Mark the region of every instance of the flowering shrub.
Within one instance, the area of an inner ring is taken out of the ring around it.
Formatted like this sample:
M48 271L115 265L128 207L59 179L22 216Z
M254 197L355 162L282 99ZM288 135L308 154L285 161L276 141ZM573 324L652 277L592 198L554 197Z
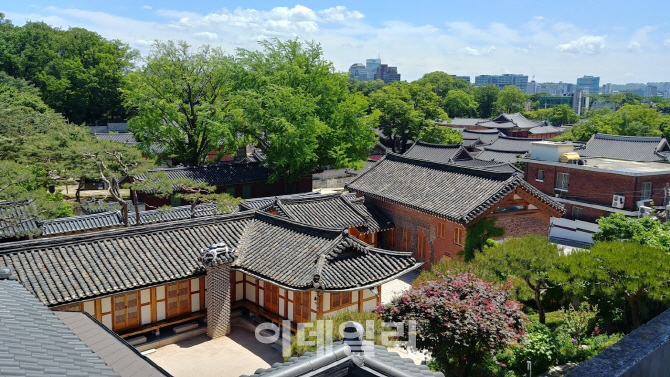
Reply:
M393 300L389 306L376 308L378 312L386 321L401 322L416 321L416 349L430 351L433 358L444 372L463 376L468 374L473 365L481 361L488 355L509 345L514 344L523 336L527 320L518 302L509 300L508 286L502 287L483 281L470 272L451 276L440 276L437 280L429 281L408 290ZM409 334L406 330L400 338L409 342Z

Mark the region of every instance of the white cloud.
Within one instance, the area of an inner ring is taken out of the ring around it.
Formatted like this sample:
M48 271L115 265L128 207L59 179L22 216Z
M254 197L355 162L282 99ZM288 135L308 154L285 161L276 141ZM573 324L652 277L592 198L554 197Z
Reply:
M337 6L321 10L317 12L323 21L328 22L343 22L351 20L359 20L364 18L364 15L358 11L355 10L351 11L343 6Z
M670 39L666 39L664 42L664 46L666 47L670 47Z
M140 8L148 10L152 10L153 8L153 7L148 5L144 5Z
M218 35L216 33L208 32L200 32L193 34L195 35L211 41L214 41L218 39Z
M602 36L586 35L588 36L583 36L576 40L571 41L567 43L556 46L556 50L567 53L574 54L598 54L602 51L605 46L605 40L606 36Z
M464 53L468 55L475 56L489 55L493 53L496 49L495 45L490 47L486 47L481 49L477 49L469 47L465 47L463 50Z
M641 47L640 43L634 40L635 41L630 42L628 46L627 45L627 50L631 52L640 52L641 48Z

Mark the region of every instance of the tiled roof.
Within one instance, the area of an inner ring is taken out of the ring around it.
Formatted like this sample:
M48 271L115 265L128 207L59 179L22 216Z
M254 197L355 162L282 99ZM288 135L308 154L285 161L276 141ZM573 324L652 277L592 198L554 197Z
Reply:
M162 207L154 210L144 211L140 211L140 224L149 224L177 220L187 219L191 217L191 208L190 204L185 206L173 207ZM222 214L221 212L215 204L206 204L202 205L197 205L194 212L194 217L198 218L201 217L218 215ZM135 212L129 212L129 222L132 226L136 224Z
M484 147L485 150L489 149L498 151L521 152L526 152L530 151L531 143L543 140L544 139L518 138L514 137L500 136L491 145Z
M237 249L240 254L233 267L286 288L298 289L351 290L377 285L420 266L411 254L377 249L341 231L310 226L260 212L248 211L241 213L108 230L68 236L0 244L0 266L6 266L14 270L19 281L45 305L54 306L193 277L203 274L204 270L199 258L201 249L210 245L223 243Z
M507 114L509 113L503 113L489 122L478 124L491 128L514 128L529 129L545 124L543 121L530 120L525 117L519 113ZM496 123L499 125L495 127L492 123Z
M490 119L476 118L464 118L454 117L448 124L459 126L474 126L481 122L485 122L489 120Z
M542 125L544 126L539 126L529 129L529 133L532 134L536 135L543 134L558 133L563 132L563 130L559 128L549 125Z
M476 159L455 162L454 164L469 167L478 167L484 169L491 170L499 172L505 172L512 173L519 172L521 171L509 163L493 161L482 160L478 158L474 158Z
M22 202L2 201L0 204L0 239L7 238L17 238L22 236L39 232L39 227L35 219L36 212L34 207L28 202Z
M585 157L599 157L625 160L646 162L659 161L668 161L667 157L665 153L670 152L670 148L666 139L661 137L649 137L625 136L602 134L595 133L586 144L585 148L580 150L575 150L579 155Z
M44 222L41 227L43 236L47 236L91 230L115 227L122 225L121 214L118 210L111 212L105 212L88 215L60 218Z
M0 376L120 376L74 334L55 314L41 303L16 281L0 280L0 340Z
M260 163L214 163L197 167L188 167L174 168L150 170L147 174L151 174L158 171L162 171L167 173L169 179L189 179L198 182L203 182L210 185L217 186L221 186L261 182L267 181L271 173L270 169ZM140 180L144 176L138 176Z
M301 198L312 197L321 195L320 191L312 191L304 193L292 194L280 196L275 196L256 198L247 199L239 205L240 210L267 210L271 208L278 210L276 203L278 199L297 198Z
M393 227L390 221L370 206L365 204L363 198L359 198L352 201L338 193L336 194L296 198L279 199L276 204L285 216L297 222L310 225L341 230L350 227L355 227L364 232L375 232Z
M469 130L465 129L462 131L464 139L472 139L476 138L481 140L485 144L490 144L496 140L501 134L497 129L481 130Z
M129 145L136 145L139 143L135 139L133 133L127 132L122 133L95 133L95 137L101 140L108 140Z
M523 156L527 154L527 151L502 151L488 148L484 148L486 149L477 155L477 159L489 161L501 162L506 163L513 163L518 160L518 156Z
M417 141L403 154L408 157L416 158L430 161L441 162L451 162L457 160L469 160L473 158L461 144L434 144Z
M167 372L146 357L112 331L107 328L86 312L60 311L55 311L56 316L78 337L109 366L122 377L158 377L171 376Z
M395 154L388 154L385 159L379 161L376 166L358 177L346 186L350 190L376 199L395 203L419 211L444 218L457 223L468 223L499 201L504 196L523 184L523 180L518 174L497 172L481 168L471 168L453 164L436 163L402 156ZM559 211L563 210L563 206L542 193L534 192L536 196L545 203Z
M397 352L390 352L382 345L373 345L368 341L363 341L362 352L352 352L350 346L346 344L334 344L330 347L312 352L307 352L299 357L292 357L286 362L273 364L271 368L258 370L251 376L240 376L244 377L281 377L322 376L328 375L345 377L352 376L378 376L401 377L445 377L442 372L432 372L428 366L415 364L412 360L403 358Z

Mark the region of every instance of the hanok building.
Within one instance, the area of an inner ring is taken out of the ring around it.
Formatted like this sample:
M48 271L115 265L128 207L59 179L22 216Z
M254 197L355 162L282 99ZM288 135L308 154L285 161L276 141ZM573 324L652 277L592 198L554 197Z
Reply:
M472 119L472 121L466 121L460 117L456 123L453 122L443 125L456 128L463 128L469 130L476 130L495 129L510 137L545 139L551 138L559 135L563 133L563 129L550 126L546 122L527 119L520 113L511 114L503 113L498 116L490 120Z
M522 160L527 165L524 173L527 181L539 190L549 195L556 195L555 199L567 208L566 217L575 220L594 221L601 217L613 213L620 213L633 218L649 214L652 209L652 201L658 210L664 210L669 200L665 187L670 183L670 165L665 158L670 151L667 141L663 138L651 137L635 137L595 134L584 147L576 147L574 143L545 141L532 143L530 158Z
M450 163L438 163L389 153L386 157L346 186L348 190L366 198L366 202L374 205L385 215L393 221L395 227L393 232L387 232L380 239L380 246L388 248L414 252L419 260L435 262L444 257L453 258L463 247L468 228L483 218L497 217L497 225L505 230L505 237L522 235L530 233L548 235L551 216L560 217L564 211L563 206L525 182L518 172L503 172L483 167L474 168Z
M197 167L186 167L150 170L147 174L149 175L164 171L170 179L187 179L217 187L217 192L225 192L235 197L240 197L245 199L288 194L287 187L282 179L271 184L268 181L272 172L261 160L252 162L220 162ZM186 204L183 200L176 198L162 198L146 193L138 193L138 198L146 204L147 209L153 209L167 205L178 206ZM298 180L296 184L296 192L299 193L312 191L312 179L311 175ZM143 179L143 176L138 176L137 179Z
M500 162L493 160L483 160L475 157L462 145L436 144L428 143L417 141L405 152L404 156L430 161L442 163L452 163L458 165L473 167L482 167L499 171L510 172L520 171L506 162L508 161Z
M517 162L518 158L526 156L530 152L532 142L542 140L540 139L518 138L515 137L501 136L493 141L490 145L483 146L480 153L474 153L477 159L489 161L512 163Z
M287 319L296 324L346 310L370 310L378 304L382 284L421 266L410 253L380 249L364 242L342 229L332 229L302 224L285 218L256 211L246 211L241 213L98 231L67 236L0 244L0 265L15 270L18 281L44 304L55 310L84 311L109 328L139 347L152 348L160 344L156 334L170 335L183 331L205 331L200 319L207 317L207 331L213 338L230 332L230 309L245 308L276 322Z
M489 145L495 141L499 136L504 135L496 129L473 130L465 129L461 130L463 137L463 144L469 152L479 152L483 146Z

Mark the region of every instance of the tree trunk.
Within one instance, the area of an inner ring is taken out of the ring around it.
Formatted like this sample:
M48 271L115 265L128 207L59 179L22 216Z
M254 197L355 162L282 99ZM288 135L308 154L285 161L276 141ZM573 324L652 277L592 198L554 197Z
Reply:
M140 214L139 210L138 199L136 190L132 189L130 191L132 198L135 211L135 225L140 225Z
M634 328L638 328L640 325L640 312L639 303L637 295L632 296L628 295L630 296L627 296L627 300L631 308L631 316Z
M534 299L536 303L538 311L539 317L539 322L544 325L546 321L546 316L541 301L541 281L537 281L535 285L531 284L530 279L523 279L526 283L534 292Z
M84 187L85 183L85 179L83 178L81 178L78 183L78 186L75 193L76 202L79 203L81 203L81 191Z

